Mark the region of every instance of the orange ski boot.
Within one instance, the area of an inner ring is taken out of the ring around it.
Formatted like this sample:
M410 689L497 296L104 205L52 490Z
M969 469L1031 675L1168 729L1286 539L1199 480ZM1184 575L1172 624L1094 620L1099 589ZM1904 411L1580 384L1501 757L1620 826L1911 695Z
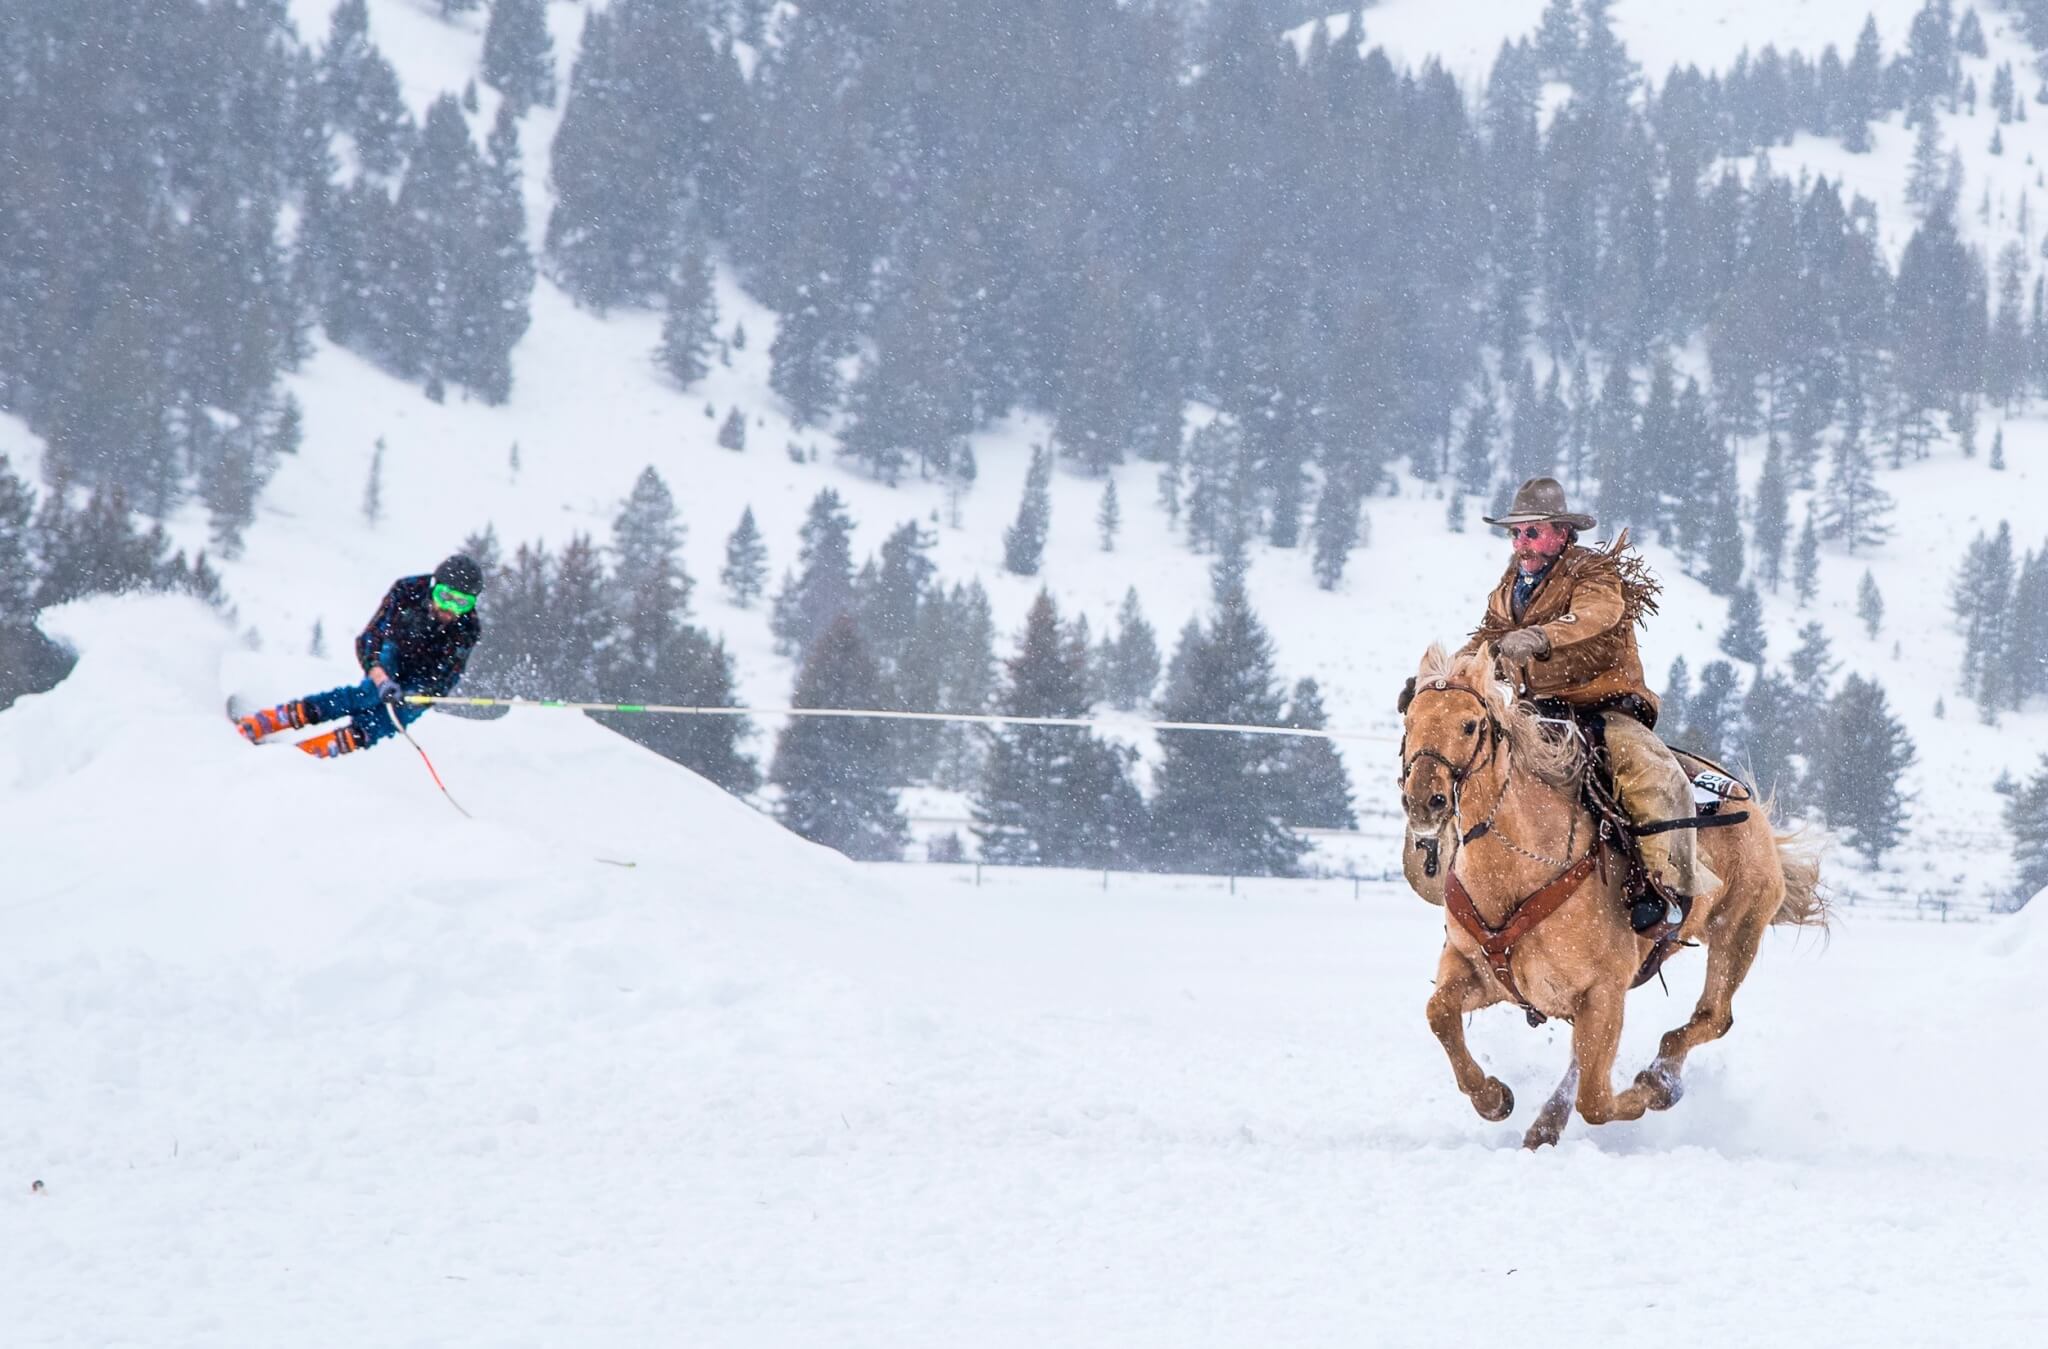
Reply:
M307 724L304 701L294 701L271 708L263 709L236 719L236 725L241 734L253 744L260 743L267 737L289 730L301 728Z

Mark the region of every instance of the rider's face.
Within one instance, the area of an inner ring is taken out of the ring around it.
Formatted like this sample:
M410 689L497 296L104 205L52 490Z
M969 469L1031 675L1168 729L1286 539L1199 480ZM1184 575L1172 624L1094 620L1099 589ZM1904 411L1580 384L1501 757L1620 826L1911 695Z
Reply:
M1523 571L1532 572L1540 570L1564 550L1568 536L1565 527L1554 522L1546 521L1533 524L1508 527L1515 558Z

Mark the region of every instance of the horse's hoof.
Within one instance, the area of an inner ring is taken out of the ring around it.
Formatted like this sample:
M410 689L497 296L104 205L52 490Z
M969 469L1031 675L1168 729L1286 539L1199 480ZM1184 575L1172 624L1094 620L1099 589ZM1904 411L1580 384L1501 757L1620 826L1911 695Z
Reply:
M1531 1128L1525 1136L1523 1146L1526 1151L1537 1151L1544 1147L1557 1145L1561 1133L1561 1129L1539 1126Z
M1475 1099L1475 1107L1482 1118L1490 1122L1501 1122L1510 1117L1513 1112L1515 1101L1511 1089L1496 1079L1492 1084L1499 1089L1500 1102L1496 1109L1489 1111Z
M1644 1070L1636 1075L1635 1084L1644 1094L1646 1108L1653 1111L1670 1110L1683 1096L1682 1082L1676 1077L1658 1071Z

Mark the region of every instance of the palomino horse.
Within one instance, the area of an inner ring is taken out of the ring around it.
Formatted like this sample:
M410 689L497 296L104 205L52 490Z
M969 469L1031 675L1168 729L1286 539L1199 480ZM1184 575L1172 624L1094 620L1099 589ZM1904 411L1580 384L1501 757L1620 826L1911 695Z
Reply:
M1695 904L1676 938L1707 947L1705 988L1689 1021L1663 1036L1656 1060L1618 1094L1611 1080L1622 1025L1624 997L1656 944L1630 930L1622 892L1628 868L1618 854L1602 859L1600 830L1578 795L1582 750L1576 736L1558 735L1495 674L1495 658L1488 647L1460 660L1433 645L1423 659L1405 716L1401 786L1410 831L1425 847L1443 850L1437 872L1454 902L1492 934L1486 944L1461 921L1449 921L1427 1017L1449 1058L1458 1086L1485 1120L1504 1121L1515 1106L1511 1090L1477 1064L1464 1041L1463 1016L1504 1000L1572 1024L1573 1063L1523 1139L1528 1148L1556 1142L1573 1108L1594 1125L1670 1108L1681 1096L1681 1071L1690 1050L1724 1036L1732 1024L1731 1002L1772 923L1826 926L1816 862L1775 833L1760 801L1743 822L1700 832L1699 845L1724 886Z

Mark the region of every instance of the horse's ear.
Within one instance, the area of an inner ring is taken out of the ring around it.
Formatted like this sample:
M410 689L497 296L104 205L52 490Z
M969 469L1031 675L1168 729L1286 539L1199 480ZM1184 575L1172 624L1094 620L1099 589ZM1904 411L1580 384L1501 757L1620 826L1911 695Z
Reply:
M1415 676L1410 676L1405 682L1397 700L1397 715L1405 716L1415 694L1417 680Z

